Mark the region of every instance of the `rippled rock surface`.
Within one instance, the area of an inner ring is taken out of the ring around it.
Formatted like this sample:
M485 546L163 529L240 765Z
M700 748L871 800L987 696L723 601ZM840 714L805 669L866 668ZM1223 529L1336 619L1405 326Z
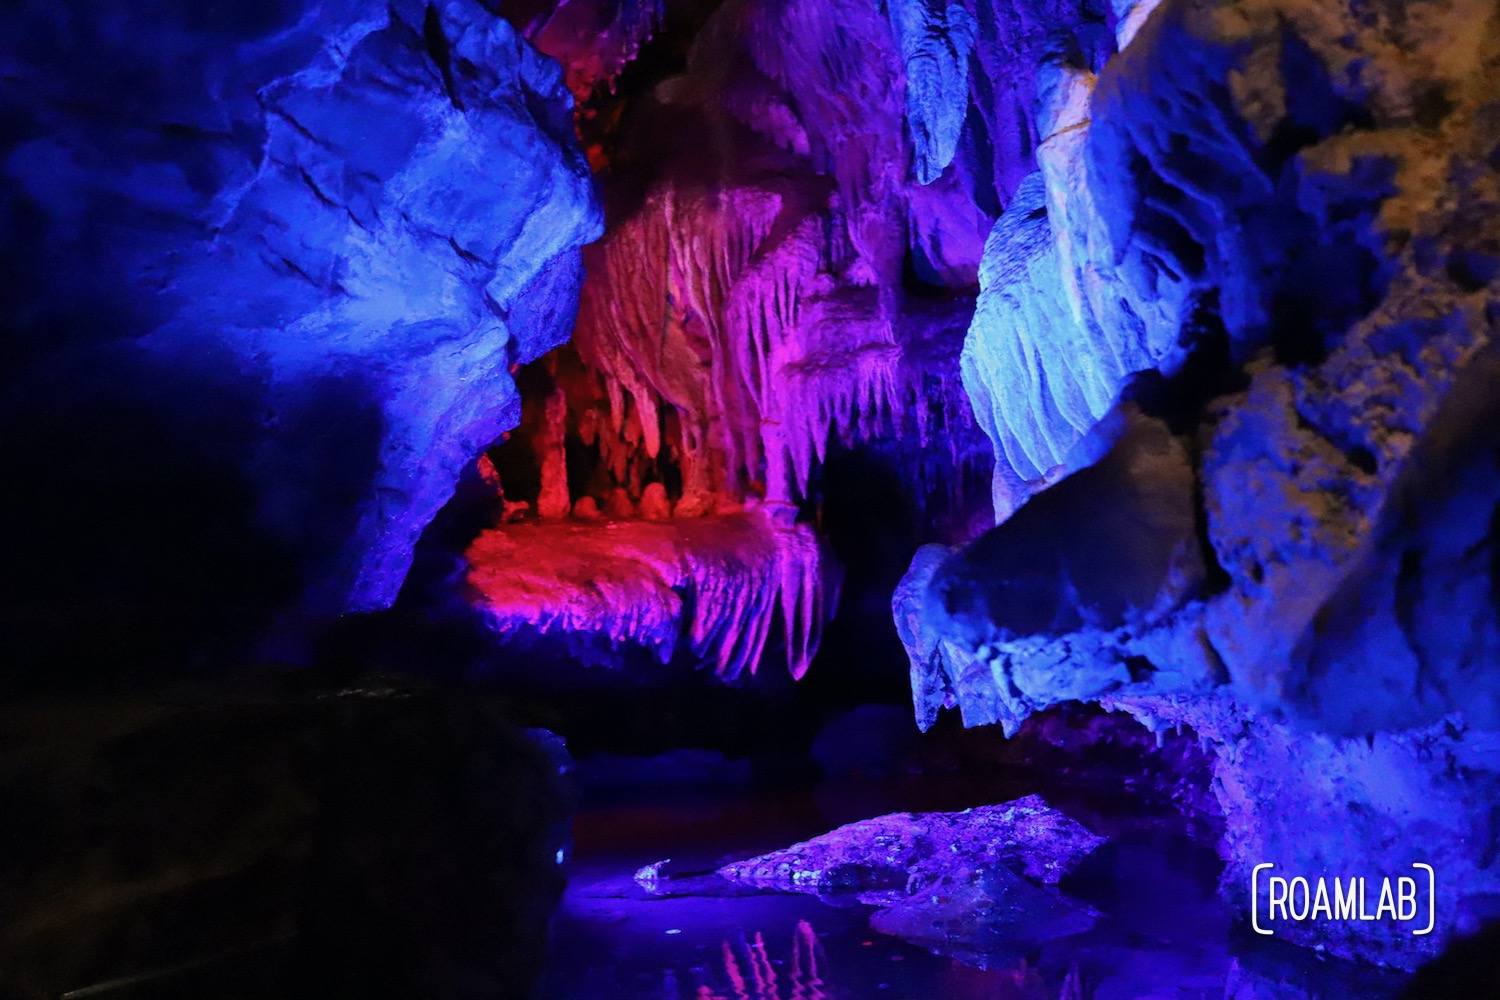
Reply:
M941 873L962 873L1000 864L1040 883L1053 884L1105 840L1046 804L1039 796L1033 795L1004 804L977 807L954 813L898 813L846 825L830 833L777 852L725 866L719 871L726 877L764 887L801 891L881 891L876 884L896 879L901 891Z

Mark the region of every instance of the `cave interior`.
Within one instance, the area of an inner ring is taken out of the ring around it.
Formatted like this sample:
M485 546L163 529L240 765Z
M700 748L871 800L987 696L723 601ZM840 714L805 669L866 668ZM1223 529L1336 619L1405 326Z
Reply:
M363 0L14 0L0 8L0 522L8 526L0 594L0 1000L366 998L445 1000L1333 1000L1500 997L1500 10L1492 0Z

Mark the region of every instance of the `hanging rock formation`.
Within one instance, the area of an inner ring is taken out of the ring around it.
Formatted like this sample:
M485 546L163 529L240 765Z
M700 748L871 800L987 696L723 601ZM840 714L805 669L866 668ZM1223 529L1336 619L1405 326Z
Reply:
M800 679L808 669L828 612L837 599L837 577L811 526L779 520L775 510L756 508L715 518L619 520L602 523L557 521L496 527L480 535L468 552L468 582L478 593L478 604L493 629L512 636L533 632L649 647L663 663L682 650L710 665L727 681L757 669L776 620L781 622L786 662L793 678Z
M778 503L799 499L830 435L848 437L928 415L928 384L904 353L906 343L919 341L931 322L919 311L904 309L899 287L907 209L902 117L889 29L866 5L768 1L725 6L710 20L693 44L686 73L657 86L635 142L656 147L621 150L622 172L631 170L632 156L650 166L645 188L612 204L610 233L590 254L591 281L586 285L574 347L603 385L600 428L606 451L671 452L681 470L680 514L695 515L753 493ZM934 268L961 271L975 267L982 216L948 209L948 218L926 220L925 231L942 230L944 253Z
M838 589L824 583L838 574L802 519L816 512L818 472L831 446L901 438L899 464L914 493L953 491L952 469L984 461L958 372L957 355L989 218L960 179L925 187L910 178L899 60L890 24L865 3L749 0L724 5L707 17L685 51L685 69L637 96L613 144L606 185L609 232L585 253L588 273L573 342L527 372L538 396L491 464L515 516L607 523L609 545L595 548L599 568L592 578L541 580L512 561L531 544L525 526L502 526L468 553L483 610L501 632L521 621L545 633L635 642L670 658L676 638L727 677L755 667L773 608L785 601L788 654L794 676L804 672ZM764 534L796 571L765 577L739 541L747 520L777 526ZM597 601L603 578L641 597L616 615ZM641 556L664 543L675 552L668 571L642 570ZM790 580L780 599L731 598L736 588L757 596L770 578ZM518 594L539 587L551 596L528 612ZM920 277L922 295L909 294L901 276L908 267ZM531 580L518 591L505 580ZM709 516L718 526L687 523Z

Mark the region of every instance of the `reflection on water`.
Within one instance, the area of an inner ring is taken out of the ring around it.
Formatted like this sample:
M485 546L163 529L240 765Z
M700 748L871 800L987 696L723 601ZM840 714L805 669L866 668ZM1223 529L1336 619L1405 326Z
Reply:
M768 954L762 933L756 932L750 942L741 934L733 945L727 938L723 943L723 968L731 987L728 993L715 992L709 985L700 985L695 995L702 1000L829 1000L818 973L818 938L809 922L799 921L792 939L790 969L782 983Z
M1070 966L1058 990L1054 992L1050 989L1041 971L1023 959L1013 968L989 970L982 970L956 964L950 971L954 996L960 996L968 1000L1084 1000L1081 975L1076 964Z
M849 897L754 892L711 875L726 860L753 856L846 821L846 816L793 817L798 829L756 827L769 807L736 803L717 813L703 807L633 809L580 817L578 851L554 934L542 1000L1142 1000L1375 1000L1396 994L1404 977L1242 934L1216 891L1221 865L1212 847L1166 830L1119 831L1061 887L1101 915L1094 927L1064 936L1005 939L966 933L964 924L916 943L872 928L872 908ZM671 856L673 873L644 886L633 877L637 870Z
M852 994L824 981L819 977L819 956L822 951L816 932L808 920L798 921L791 943L789 968L779 975L776 966L784 963L770 957L761 931L748 938L743 933L722 942L722 970L729 989L722 990L708 984L698 984L693 1000L831 1000ZM1022 959L1012 968L980 970L955 963L949 968L942 996L972 1000L1085 1000L1081 976L1076 963L1069 968L1058 992L1050 990L1041 971ZM680 995L675 973L669 972L664 983L666 997L675 998Z

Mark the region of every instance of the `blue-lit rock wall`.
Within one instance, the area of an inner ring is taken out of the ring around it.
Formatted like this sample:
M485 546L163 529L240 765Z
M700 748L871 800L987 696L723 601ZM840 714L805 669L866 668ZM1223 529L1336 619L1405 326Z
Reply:
M1071 452L1112 407L1130 375L1157 367L1170 372L1183 360L1178 326L1192 307L1194 285L1170 267L1157 267L1146 282L1134 282L1125 257L1134 229L1112 226L1119 207L1107 194L1117 165L1101 162L1091 138L1097 69L1115 50L1098 12L1073 12L1071 30L1027 37L1028 59L1035 67L1021 82L1012 82L1017 102L1027 109L1025 155L1011 154L1009 171L1027 170L991 231L981 268L981 288L964 349L964 380L978 417L995 448L994 501L997 520L1002 520L1031 494L1090 459ZM1121 43L1129 41L1148 8L1139 5L1117 12L1116 30Z
M1039 67L1060 53L1094 70L1114 51L1116 44L1111 26L1120 16L1094 3L1077 0L980 0L970 3L947 0L893 0L886 8L906 78L906 126L912 149L914 178L928 184L947 171L968 179L980 205L993 214L1008 203L1022 179L1034 168L1038 143L1046 133L1038 115Z
M970 63L977 27L973 17L962 4L933 0L898 0L889 5L890 20L907 76L906 117L915 160L915 172L919 181L930 184L954 160L968 108Z
M176 634L200 612L225 614L224 631L267 609L325 613L387 606L400 588L417 535L451 493L461 466L519 418L511 370L569 336L582 277L580 247L602 228L588 169L577 147L560 69L479 3L293 3L206 9L188 4L12 4L0 16L5 146L0 155L6 254L4 413L5 523L20 536L7 607L27 606L12 633L43 647L82 619L92 628L149 631L138 619L161 615L158 632Z
M1437 19L1418 30L1344 6L1167 0L1143 19L1127 11L1116 24L1125 47L1096 73L1076 58L1044 68L1037 113L1051 134L986 249L985 284L966 348L966 383L1010 476L997 473L997 529L955 554L924 550L896 597L896 614L910 653L919 722L957 706L968 723L999 722L1010 732L1033 710L1079 697L1130 710L1153 727L1190 725L1217 755L1216 792L1227 817L1225 890L1244 899L1250 866L1266 860L1307 873L1393 872L1428 857L1444 871L1438 921L1445 934L1472 925L1499 887L1493 802L1500 768L1496 523L1500 502L1493 346L1500 314L1500 27L1491 4L1456 0L1421 8ZM1360 923L1289 929L1285 935L1345 954L1411 966L1444 940ZM1123 401L1100 421L1079 372L1106 376L1102 388Z
M1068 284L1067 245L1056 237L1044 173L1029 174L988 237L980 273L981 287L960 360L963 380L978 422L995 448L992 494L997 520L1003 520L1037 489L1092 459L1083 439L1113 407L1128 376L1151 365L1151 358L1140 348L1138 338L1097 322Z

